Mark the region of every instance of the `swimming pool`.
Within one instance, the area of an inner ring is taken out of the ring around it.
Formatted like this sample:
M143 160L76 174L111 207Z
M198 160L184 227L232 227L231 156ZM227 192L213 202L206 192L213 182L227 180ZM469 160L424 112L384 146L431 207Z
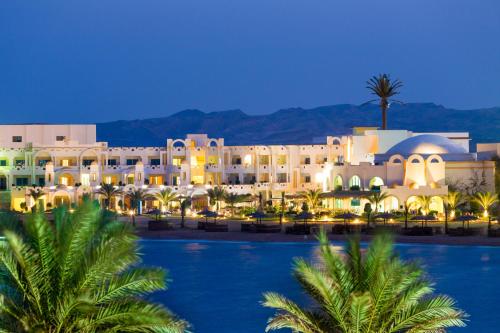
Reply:
M141 240L144 263L148 265L161 266L168 269L172 280L169 290L153 295L154 300L164 304L177 314L191 323L195 332L240 333L263 332L268 318L274 311L260 306L263 291L275 291L283 293L294 300L303 301L305 297L291 275L292 258L299 256L311 259L316 243L256 243L234 242ZM398 252L405 258L421 258L435 283L438 291L450 295L457 300L460 307L470 315L468 327L449 330L453 332L499 332L498 321L498 307L500 295L500 248L488 247L424 245L397 245Z

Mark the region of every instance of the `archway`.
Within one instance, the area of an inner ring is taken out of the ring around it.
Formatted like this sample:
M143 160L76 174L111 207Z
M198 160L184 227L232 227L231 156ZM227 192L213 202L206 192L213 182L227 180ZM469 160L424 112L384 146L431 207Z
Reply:
M71 204L71 200L70 195L66 192L60 191L55 194L53 198L53 203L54 207L68 206L68 208Z

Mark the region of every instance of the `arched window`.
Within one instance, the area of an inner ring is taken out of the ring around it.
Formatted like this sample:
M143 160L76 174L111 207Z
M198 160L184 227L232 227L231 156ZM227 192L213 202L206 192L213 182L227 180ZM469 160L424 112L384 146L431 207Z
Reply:
M349 186L351 190L360 190L361 188L361 180L359 176L355 175L356 176L352 176L349 181Z
M369 185L370 189L375 190L379 190L381 186L385 185L384 184L383 180L379 177L373 177L370 181Z
M343 180L341 176L340 175L336 175L334 179L334 189L337 190L342 190L343 186Z
M415 158L411 160L410 163L415 164L419 164L420 162L420 160L416 158Z
M438 159L434 158L433 158L430 163L432 164L435 163L440 163L440 161Z
M393 160L392 163L395 164L401 164L402 163L401 159L397 158Z
M184 147L185 147L185 145L184 141L180 140L175 140L172 145L172 146L177 148Z

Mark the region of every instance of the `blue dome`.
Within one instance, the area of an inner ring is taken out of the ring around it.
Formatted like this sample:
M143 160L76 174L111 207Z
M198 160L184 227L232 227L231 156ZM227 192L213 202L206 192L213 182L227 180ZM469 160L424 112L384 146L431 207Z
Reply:
M392 155L399 154L404 155L419 154L424 155L439 154L467 154L467 151L462 146L458 145L451 140L443 136L427 134L423 134L408 138L391 147L386 153L388 155Z

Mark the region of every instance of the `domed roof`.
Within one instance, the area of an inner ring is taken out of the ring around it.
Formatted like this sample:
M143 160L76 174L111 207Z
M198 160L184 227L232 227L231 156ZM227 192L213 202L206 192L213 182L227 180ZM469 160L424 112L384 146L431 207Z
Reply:
M451 140L443 136L426 134L411 137L400 142L389 149L386 154L389 155L399 154L403 155L418 154L426 155L437 154L463 154L468 152L463 147L458 145Z

